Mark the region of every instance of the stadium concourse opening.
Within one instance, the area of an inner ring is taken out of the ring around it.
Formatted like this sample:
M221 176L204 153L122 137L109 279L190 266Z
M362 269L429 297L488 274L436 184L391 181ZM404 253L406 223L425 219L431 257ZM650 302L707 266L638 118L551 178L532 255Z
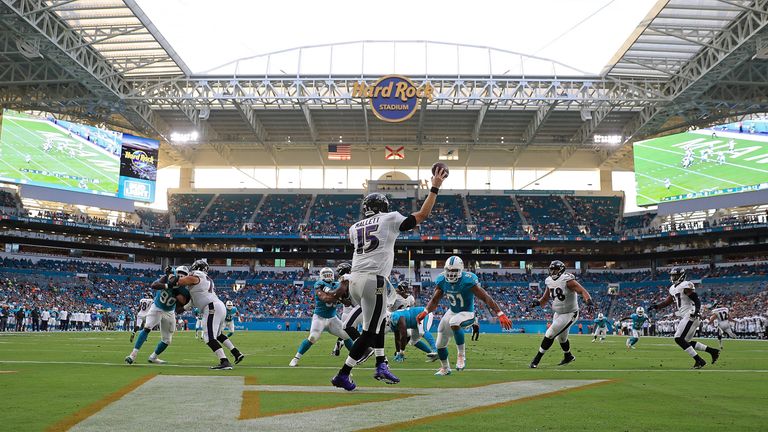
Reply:
M396 0L373 6L344 0L322 9L298 0L277 3L234 0L218 6L201 0L15 0L0 3L0 386L4 396L3 430L137 431L150 429L283 431L303 424L320 431L477 429L478 424L497 430L755 431L764 429L768 304L768 69L767 0L540 0L412 3ZM508 25L487 25L488 11ZM445 16L462 10L462 26Z

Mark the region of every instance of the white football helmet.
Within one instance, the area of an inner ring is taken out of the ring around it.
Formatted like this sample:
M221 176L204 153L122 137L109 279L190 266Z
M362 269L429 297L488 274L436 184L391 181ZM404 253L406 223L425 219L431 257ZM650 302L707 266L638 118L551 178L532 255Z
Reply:
M636 310L636 314L640 316L643 316L645 312L643 307L637 307Z
M463 261L457 255L449 257L444 266L444 271L445 279L450 283L456 283L461 277L464 267Z
M604 317L603 313L599 313L597 318L599 319L603 319Z
M325 282L330 283L334 281L334 270L330 268L326 267L325 267L320 270L320 279L324 281Z
M230 300L228 300L225 305L227 309L232 309L233 307L233 302Z
M183 266L180 266L176 267L175 272L177 276L185 276L189 275L189 270L187 266L181 265Z

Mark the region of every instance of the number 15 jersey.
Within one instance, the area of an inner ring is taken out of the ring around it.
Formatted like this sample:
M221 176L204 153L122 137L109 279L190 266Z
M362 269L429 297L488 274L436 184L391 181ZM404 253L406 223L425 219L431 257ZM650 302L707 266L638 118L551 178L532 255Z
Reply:
M475 296L471 289L480 283L475 273L463 271L459 280L455 283L451 283L446 280L444 274L440 274L435 281L436 287L442 290L445 296L448 300L450 304L450 310L455 313L466 312L474 312L474 300Z
M349 238L355 249L352 262L352 273L366 273L380 275L386 277L390 275L393 266L395 242L400 232L400 226L407 217L397 212L380 213L353 224L349 229Z
M552 310L557 313L562 314L575 312L579 309L576 292L573 291L567 287L567 282L575 279L572 273L563 273L557 280L553 280L551 276L548 276L545 281L545 285L550 292L550 296L552 300Z

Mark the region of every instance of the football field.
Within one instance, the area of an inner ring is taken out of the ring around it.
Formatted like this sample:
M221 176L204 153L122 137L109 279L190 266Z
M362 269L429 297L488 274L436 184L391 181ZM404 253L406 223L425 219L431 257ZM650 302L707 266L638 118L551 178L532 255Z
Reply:
M768 423L768 342L727 340L719 363L691 371L692 359L676 346L671 338L642 337L634 351L625 351L625 337L610 336L605 343L591 343L591 336L572 336L571 345L577 361L564 367L555 366L563 356L556 343L536 370L527 367L539 344L540 335L481 334L479 342L467 341L467 369L445 377L432 376L437 363L425 363L423 355L410 347L405 363L391 363L392 371L402 379L401 384L389 386L371 379L373 359L352 373L359 389L350 393L330 386L329 381L345 358L329 356L335 338L327 334L303 357L298 368L286 367L306 332L238 332L232 339L248 357L232 371L213 372L207 368L216 362L208 347L194 337L194 332L178 332L162 357L170 363L163 365L146 364L145 360L159 339L154 331L131 367L122 362L131 349L128 332L0 334L0 387L3 397L2 426L7 431L70 430L128 431L155 430L252 430L341 431L345 430L470 431L763 431ZM451 362L455 361L455 346L450 344ZM716 340L700 340L716 347ZM391 360L391 335L387 342Z
M20 115L13 115L7 113L3 116L0 140L0 179L10 181L84 192L89 191L110 195L117 195L120 162L119 158L82 138L70 134L64 129L46 120Z
M731 190L735 193L741 187L768 183L768 143L766 138L734 133L720 133L716 138L712 138L710 133L687 132L634 143L634 157L638 206L659 203L664 197L693 198L707 196L717 191ZM686 154L686 146L692 150L693 160L689 167L683 167L682 161ZM731 152L729 142L732 138L735 142L734 148ZM701 152L712 149L705 159ZM725 158L721 161L717 161L720 154Z

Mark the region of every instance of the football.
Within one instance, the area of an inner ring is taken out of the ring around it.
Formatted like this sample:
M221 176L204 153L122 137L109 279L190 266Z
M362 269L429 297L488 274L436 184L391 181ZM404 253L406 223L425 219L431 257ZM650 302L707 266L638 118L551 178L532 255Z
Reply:
M439 167L443 169L445 174L443 178L447 178L449 174L449 170L446 164L442 162L437 162L432 165L431 170L432 174L435 175Z

